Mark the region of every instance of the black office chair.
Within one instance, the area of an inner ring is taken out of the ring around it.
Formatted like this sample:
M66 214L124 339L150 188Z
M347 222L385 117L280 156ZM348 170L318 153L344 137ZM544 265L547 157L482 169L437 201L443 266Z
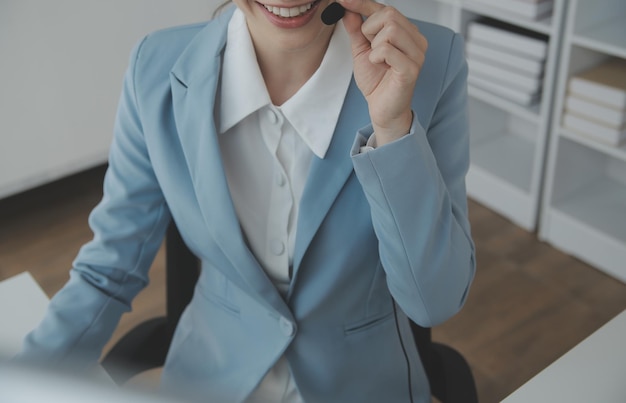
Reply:
M191 299L200 268L198 259L192 254L183 241L176 227L172 222L167 231L166 240L166 315L145 321L130 331L112 347L100 363L117 384L122 384L141 372L163 366L173 334L179 318ZM425 328L411 322L411 327L430 385L432 395L443 403L478 403L476 387L470 367L462 355L451 347L432 341L430 328Z

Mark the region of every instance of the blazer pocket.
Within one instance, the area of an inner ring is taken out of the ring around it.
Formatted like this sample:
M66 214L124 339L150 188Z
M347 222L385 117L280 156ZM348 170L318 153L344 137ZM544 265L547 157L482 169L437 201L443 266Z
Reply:
M215 305L221 308L226 312L235 316L238 317L240 316L240 311L239 307L234 304L226 299L220 296L205 289L204 287L200 286L198 289L203 297Z
M382 325L389 321L393 318L393 310L385 313L369 317L359 321L350 323L345 326L344 331L345 336L348 336L364 332Z

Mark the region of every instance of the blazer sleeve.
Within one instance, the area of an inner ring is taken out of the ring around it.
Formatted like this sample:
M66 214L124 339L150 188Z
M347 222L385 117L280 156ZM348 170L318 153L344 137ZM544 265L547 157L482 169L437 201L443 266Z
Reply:
M355 170L370 205L373 224L379 243L379 252L391 294L402 309L416 323L428 327L441 323L459 311L466 298L475 270L475 254L468 217L465 178L469 165L469 132L467 110L467 68L463 48L463 41L457 33L453 35L443 83L438 93L430 94L438 99L428 128L423 128L415 115L411 132L403 138L365 153L359 153L360 148L371 134L371 126L358 133L352 152L352 157ZM423 93L415 94L424 97Z
M142 129L140 113L136 99L134 81L136 60L140 57L141 42L132 52L129 67L126 73L114 128L114 136L109 155L109 165L105 177L103 198L90 215L89 223L94 235L93 240L82 247L73 263L69 281L52 299L42 322L25 338L22 350L16 359L33 360L47 362L66 362L82 366L95 364L123 314L131 309L131 301L148 282L147 273L160 246L170 218L169 212L152 168Z

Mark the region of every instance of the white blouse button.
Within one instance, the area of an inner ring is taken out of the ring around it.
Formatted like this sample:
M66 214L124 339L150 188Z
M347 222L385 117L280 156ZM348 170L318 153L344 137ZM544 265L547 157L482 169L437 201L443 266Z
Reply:
M284 243L278 239L272 239L270 243L270 250L274 255L278 256L283 254L285 249Z
M268 110L268 119L271 124L275 124L278 122L278 118L275 111L271 110Z
M282 187L284 186L286 182L285 179L284 175L279 173L275 177L275 181L277 186Z

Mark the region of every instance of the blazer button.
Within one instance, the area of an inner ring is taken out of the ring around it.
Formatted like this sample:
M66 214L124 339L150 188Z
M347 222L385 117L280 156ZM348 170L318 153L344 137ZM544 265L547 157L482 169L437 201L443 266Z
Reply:
M282 332L285 336L290 337L294 335L295 331L295 326L291 321L284 317L281 317L279 321L279 325Z

